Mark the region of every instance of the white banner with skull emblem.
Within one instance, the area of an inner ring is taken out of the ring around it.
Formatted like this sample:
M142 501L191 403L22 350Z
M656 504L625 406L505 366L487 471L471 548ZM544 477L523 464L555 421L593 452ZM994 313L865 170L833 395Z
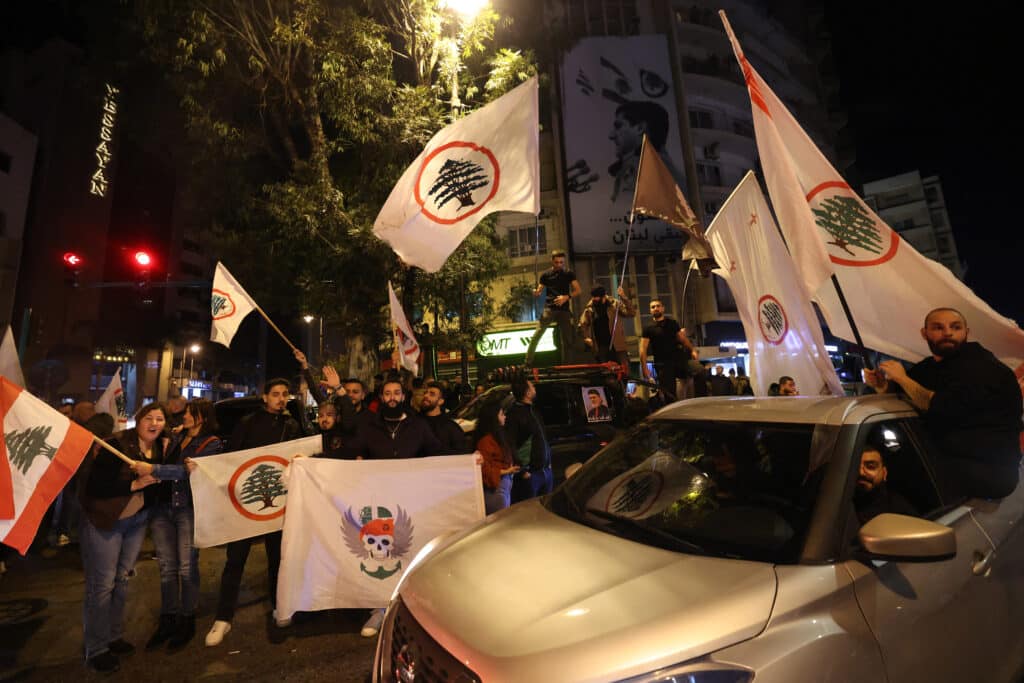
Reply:
M318 459L298 459L290 467L288 512L285 517L280 570L277 589L277 617L290 617L294 612L357 607L377 608L386 605L400 578L420 549L436 536L464 528L485 517L481 473L473 455L397 460L375 460L353 461Z

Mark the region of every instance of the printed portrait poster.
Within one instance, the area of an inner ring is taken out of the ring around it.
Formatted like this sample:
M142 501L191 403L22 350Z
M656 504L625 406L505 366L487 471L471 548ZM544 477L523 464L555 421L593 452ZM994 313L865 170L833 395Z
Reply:
M604 387L598 386L592 387L583 387L581 390L587 411L587 416L588 422L605 422L611 420L610 410L605 394Z
M623 252L644 131L685 194L687 188L667 43L663 35L584 38L568 53L562 66L566 185L569 195L574 250L583 253ZM662 221L636 216L629 244L631 252L680 251L685 241L682 232Z

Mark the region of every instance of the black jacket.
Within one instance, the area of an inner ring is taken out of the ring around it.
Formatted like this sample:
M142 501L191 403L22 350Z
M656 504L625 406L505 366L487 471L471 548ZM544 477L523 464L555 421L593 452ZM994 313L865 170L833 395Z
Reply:
M278 443L301 437L301 431L298 423L288 413L276 414L262 409L241 419L232 434L228 445L230 451L238 451Z
M467 454L473 452L466 435L458 424L451 418L444 414L436 416L421 415L427 422L440 443L441 447L437 454L442 455Z
M544 433L541 420L532 409L532 405L516 401L508 411L505 429L514 451L518 451L528 439L532 439L529 462L522 463L527 470L539 470L551 464L550 449Z
M406 413L406 418L395 423L386 420L378 413L368 415L359 421L355 437L346 448L355 456L360 456L366 459L400 459L438 455L441 449L441 444L426 421L417 415Z

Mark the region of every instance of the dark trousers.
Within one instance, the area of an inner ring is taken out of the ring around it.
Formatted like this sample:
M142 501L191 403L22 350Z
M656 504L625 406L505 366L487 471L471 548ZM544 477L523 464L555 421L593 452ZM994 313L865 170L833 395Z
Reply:
M532 364L536 347L547 328L553 324L557 324L560 350L563 364L573 359L573 348L575 339L572 314L570 310L553 310L549 308L545 308L544 312L537 325L536 331L531 339L526 353L525 362L528 366Z
M245 564L253 542L263 539L267 557L268 585L271 606L276 608L276 592L281 553L281 531L232 542L227 545L227 560L223 571L216 615L216 620L231 621L234 614Z
M602 363L612 361L616 362L621 366L628 370L629 366L629 359L627 351L616 351L607 344L595 341L595 359L598 363Z

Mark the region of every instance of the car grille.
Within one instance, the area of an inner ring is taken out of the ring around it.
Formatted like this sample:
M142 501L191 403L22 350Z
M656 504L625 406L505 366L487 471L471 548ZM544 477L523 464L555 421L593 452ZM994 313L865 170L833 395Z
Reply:
M480 677L460 662L436 642L416 620L401 601L396 609L392 628L388 669L383 679L400 683L480 683Z

